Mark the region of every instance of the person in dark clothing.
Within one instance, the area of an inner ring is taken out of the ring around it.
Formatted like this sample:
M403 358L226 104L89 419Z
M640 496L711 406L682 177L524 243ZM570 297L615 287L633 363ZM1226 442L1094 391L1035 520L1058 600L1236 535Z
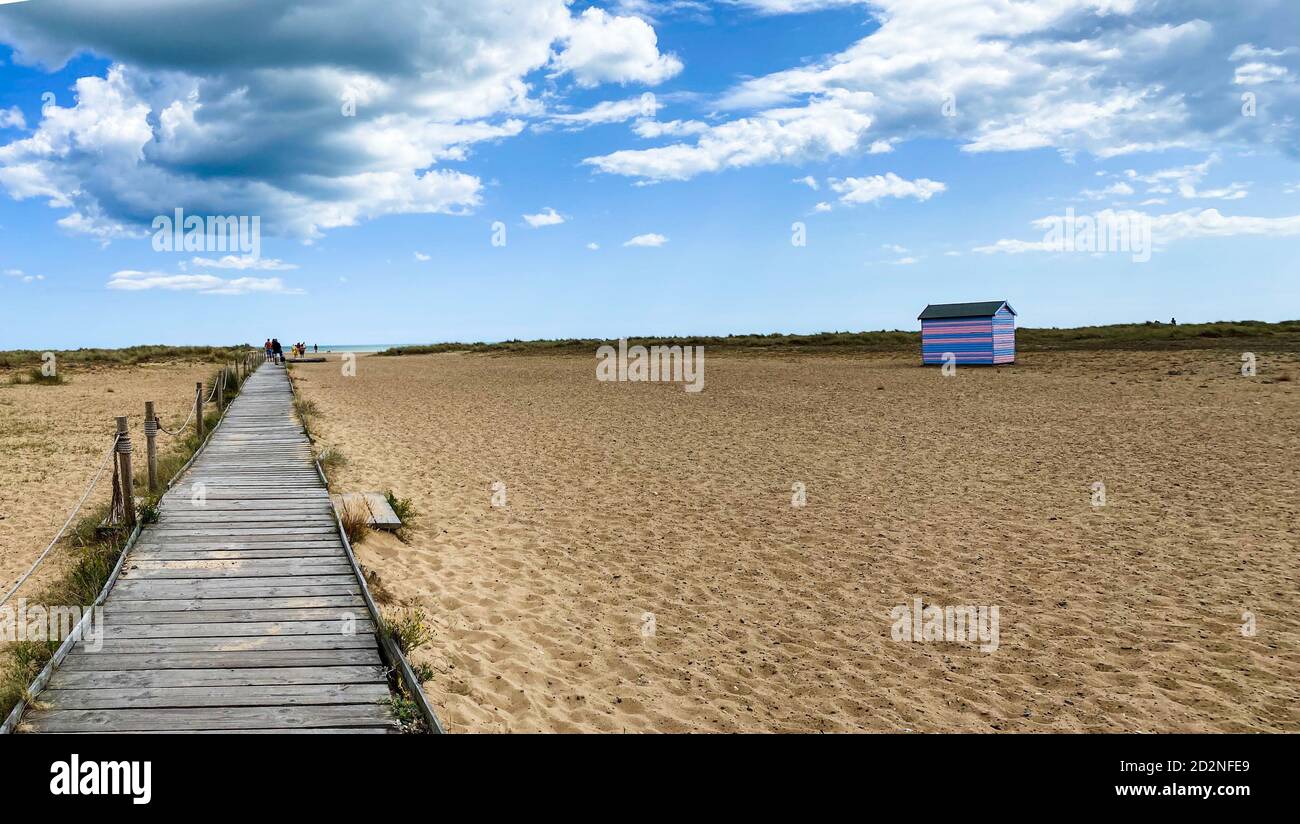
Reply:
M284 364L284 358L282 346L278 340L278 338L273 338L271 342L273 354L276 362L279 364Z

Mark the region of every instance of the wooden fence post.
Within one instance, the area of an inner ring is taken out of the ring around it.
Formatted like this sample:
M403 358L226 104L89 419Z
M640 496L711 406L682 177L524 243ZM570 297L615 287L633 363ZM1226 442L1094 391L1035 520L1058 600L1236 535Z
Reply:
M225 368L224 366L218 371L216 391L217 389L216 399L217 409L219 413L224 406L224 394L226 381Z
M195 408L196 432L199 441L201 442L204 436L203 407L203 385L201 381L196 383Z
M124 524L129 528L135 525L136 515L134 507L133 482L131 460L132 447L129 435L127 417L121 416L116 418L118 440L116 448L123 499Z
M158 422L155 412L155 405L153 401L145 401L145 414L144 429L146 440L148 485L149 492L152 494L158 492L156 440L156 436L158 428Z

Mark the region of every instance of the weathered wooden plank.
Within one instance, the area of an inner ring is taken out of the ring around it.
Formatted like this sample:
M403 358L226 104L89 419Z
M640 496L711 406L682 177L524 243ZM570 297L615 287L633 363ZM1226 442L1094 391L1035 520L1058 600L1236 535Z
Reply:
M395 530L403 525L384 495L376 492L352 492L330 495L334 508L341 516L346 510L351 509L365 514L371 526L378 529Z
M291 526L220 526L214 525L210 527L177 525L172 527L160 522L152 530L157 538L164 539L175 537L193 536L215 538L251 536L322 535L338 534L333 524L319 526L307 524Z
M124 653L215 652L329 650L350 649L375 649L378 645L378 638L371 634L344 635L340 634L296 635L224 636L181 638L131 638L109 637L100 639L96 650L83 645L73 650L70 655L99 655Z
M261 668L229 668L145 670L80 670L63 673L61 688L133 688L201 686L207 687L295 685L358 683L385 683L384 667L377 665L321 665L315 666Z
M349 684L212 687L174 687L75 689L47 690L41 697L41 708L53 711L62 710L268 706L371 704L387 703L391 697L386 683Z
M271 528L283 528L288 525L317 526L334 526L335 522L333 512L321 512L313 509L293 513L277 512L245 512L213 511L163 515L158 523L160 534L166 530L193 529L207 530L215 526L229 526L244 529Z
M329 620L298 620L246 622L178 622L166 624L109 624L103 628L104 638L176 638L258 636L277 635L350 635L363 633L374 634L374 622L369 618L355 617Z
M228 730L244 728L292 729L318 727L388 727L394 725L386 706L366 704L341 706L287 706L135 709L105 710L54 710L33 712L26 719L27 725L35 732L101 731L106 732L145 731Z
M143 582L143 587L123 592L124 599L134 600L152 598L168 600L191 598L202 600L215 599L259 599L288 597L343 596L359 595L360 589L355 579L338 576L335 583L300 586L284 584L269 586L258 583L242 586L236 586L242 582L248 584L247 579L224 580L220 579L196 582L189 584L166 581Z
M365 648L359 649L275 651L246 651L211 653L197 652L69 655L60 669L60 673L73 671L146 670L174 669L178 670L289 667L377 665L381 662L377 650ZM51 682L56 689L60 684Z
M169 584L183 587L194 586L206 591L220 591L224 589L243 589L259 587L337 585L351 584L357 590L354 576L341 574L314 574L297 576L284 575L244 577L174 578L141 576L120 581L118 586L129 585L124 591L130 593L155 586L160 588L157 592L166 591Z
M322 607L310 608L251 608L171 611L120 611L115 608L105 610L103 624L107 628L131 625L190 623L246 623L288 621L319 621L340 620L343 615L351 615L355 618L364 617L369 622L369 613L354 606L339 608Z
M111 607L105 609L118 613L170 612L245 609L339 608L344 607L365 609L364 600L358 595L326 596L277 597L259 599L252 605L248 599L222 598L192 598L135 600L115 599Z
M398 529L402 526L402 522L390 505L384 495L376 492L365 492L363 494L372 515L372 523L378 528L388 530Z
M199 578L260 578L282 576L343 574L351 572L347 560L326 558L313 558L288 561L280 559L214 560L174 560L129 562L129 577L134 580L151 579Z
M133 562L167 560L230 560L332 558L337 556L337 549L333 547L281 547L261 549L199 549L191 550L162 547L133 551L131 557Z
M152 540L137 544L137 549L144 550L165 549L188 550L251 550L307 548L309 547L339 549L338 539L333 539L329 536L312 536L304 538L285 537L279 540L249 541L242 540L216 541L193 541L186 539L163 541Z
M248 729L226 730L190 730L182 731L186 734L202 735L207 734L230 735L255 734L293 735L316 734L400 734L400 730L388 728L361 727L349 728L326 728L284 729ZM118 731L113 734L130 735L156 735L159 731L147 730L139 731ZM81 734L103 734L97 731L79 731L58 734L76 735Z

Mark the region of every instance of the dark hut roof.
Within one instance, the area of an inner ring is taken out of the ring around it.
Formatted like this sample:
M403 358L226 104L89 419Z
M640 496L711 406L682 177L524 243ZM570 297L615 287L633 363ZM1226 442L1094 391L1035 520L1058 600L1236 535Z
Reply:
M966 317L986 317L994 315L1004 304L1014 316L1016 311L1005 301L985 301L981 302L953 303L949 304L929 304L917 318L921 320Z

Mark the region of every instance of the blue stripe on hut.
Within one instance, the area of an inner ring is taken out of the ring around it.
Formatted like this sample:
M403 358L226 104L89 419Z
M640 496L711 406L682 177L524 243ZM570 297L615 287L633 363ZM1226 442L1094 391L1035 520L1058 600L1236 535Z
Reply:
M929 305L917 318L921 321L923 364L942 364L946 353L952 353L957 364L994 364L1013 363L1015 359L1015 312L1006 301L988 301L982 302Z

